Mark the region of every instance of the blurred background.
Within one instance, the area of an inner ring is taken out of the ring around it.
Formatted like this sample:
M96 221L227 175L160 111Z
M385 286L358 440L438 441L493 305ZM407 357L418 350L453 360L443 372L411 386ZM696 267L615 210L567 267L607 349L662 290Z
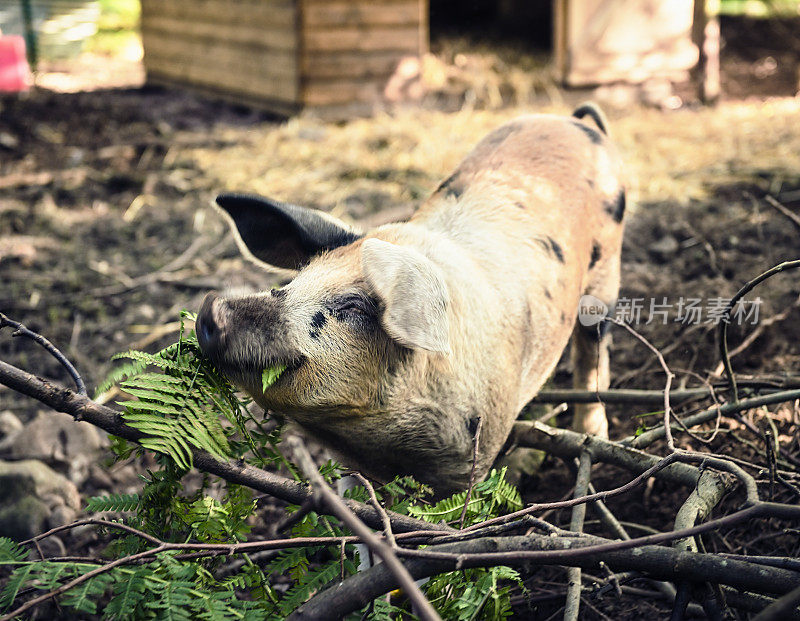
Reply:
M46 335L77 365L91 391L110 370L112 354L132 347L151 351L174 341L180 309L196 310L209 289L270 286L281 280L245 264L212 202L224 190L248 191L325 210L366 227L408 217L481 137L515 115L533 112L569 114L576 104L592 98L608 112L612 137L626 161L630 201L623 261L624 298L730 298L742 284L782 260L797 259L800 239L800 2L789 0L556 0L552 2L501 0L0 0L0 240L0 311ZM783 374L800 366L799 280L796 271L771 280L757 291L763 302L758 326L730 326L734 368L741 374ZM683 386L719 374L714 325L652 322L638 327L664 354ZM611 356L614 387L658 388L664 381L651 355L631 339L619 334ZM0 358L43 376L68 381L58 363L31 344L12 337L0 332ZM5 433L37 418L37 404L0 387L0 459L40 456L1 444ZM676 501L655 489L614 509L622 520L628 514L664 522ZM89 470L76 480L84 493L136 489L135 472ZM546 483L522 488L553 499L572 484L562 474L550 472ZM622 436L640 424L625 409L612 407L612 436ZM564 361L554 377L555 386L569 386L569 369Z

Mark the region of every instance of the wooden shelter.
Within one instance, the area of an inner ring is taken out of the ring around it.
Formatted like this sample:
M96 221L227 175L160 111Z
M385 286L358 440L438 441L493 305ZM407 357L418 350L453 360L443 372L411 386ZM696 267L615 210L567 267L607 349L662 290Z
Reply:
M308 107L341 115L371 110L377 103L400 96L396 86L420 68L419 58L427 52L429 35L429 1L436 3L437 15L459 17L459 0L141 0L141 23L145 68L150 82L185 85L241 103L252 104L281 113L292 113ZM682 81L696 64L711 78L703 81L704 93L711 99L718 90L713 73L717 71L718 33L706 18L706 6L718 0L553 0L549 7L538 3L533 12L528 0L473 0L484 13L494 11L501 23L511 23L514 15L538 26L530 31L541 33L542 21L552 23L554 52L557 70L565 85L581 87L620 82L636 85L652 79Z
M381 100L386 83L404 58L420 56L427 51L428 36L427 5L426 0L168 0L141 0L141 23L145 67L149 81L190 86L238 102L254 104L287 114L310 106L319 109L366 108Z

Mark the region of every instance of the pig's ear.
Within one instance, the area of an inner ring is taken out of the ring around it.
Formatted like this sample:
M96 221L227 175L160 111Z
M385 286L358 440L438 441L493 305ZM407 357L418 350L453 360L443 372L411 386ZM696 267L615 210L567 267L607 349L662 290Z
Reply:
M253 195L226 193L218 196L215 201L230 217L238 243L255 258L275 267L296 270L302 268L316 255L324 251L351 243L360 237L360 233L333 217L320 211L284 203Z
M446 354L450 353L448 312L449 296L443 275L439 267L414 249L400 246L370 237L362 243L362 269L368 283L385 307L381 320L384 328L389 335L403 345Z

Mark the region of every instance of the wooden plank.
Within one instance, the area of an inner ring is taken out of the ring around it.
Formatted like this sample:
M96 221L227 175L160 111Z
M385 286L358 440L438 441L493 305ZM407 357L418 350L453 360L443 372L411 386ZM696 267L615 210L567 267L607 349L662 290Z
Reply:
M320 3L307 3L303 15L303 23L307 29L362 25L418 25L420 21L419 0L404 0L400 2L388 4L378 3L365 0L355 0Z
M364 78L387 77L393 73L400 61L406 55L395 52L374 52L370 53L356 52L322 52L304 54L300 67L303 76L311 79L318 78Z
M226 24L184 21L175 18L156 16L146 17L142 15L142 33L155 32L181 39L197 39L211 41L223 40L249 46L290 50L297 49L298 45L297 34L294 28L288 28L280 26L252 26L245 24Z
M694 0L692 31L692 40L697 47L699 52L698 63L694 70L699 87L700 100L706 104L715 104L721 95L720 76L720 29L718 15L718 7L719 3L714 0Z
M166 0L141 0L141 15L143 20L158 17L164 17L196 22L255 25L270 24L286 27L293 26L297 18L296 0Z
M399 26L393 27L378 26L374 27L345 27L333 29L307 29L303 34L305 52L360 51L398 51L416 54L419 53L420 39L420 33L418 26Z
M250 51L228 46L227 42L220 42L210 45L205 42L196 42L149 36L143 39L146 43L145 52L145 65L149 56L173 59L177 62L210 67L225 67L230 71L265 78L283 77L297 79L297 55L280 51L265 51L255 56Z
M696 63L697 51L690 38L693 4L692 0L672 0L668 2L630 2L626 0L561 0L556 8L556 59L564 82L571 86L585 86L614 82L641 83L652 78L673 79L682 75Z
M315 80L306 82L302 90L302 104L310 107L349 104L355 102L372 103L376 104L381 101L384 81L338 80L325 81Z
M221 91L228 91L245 94L249 96L280 100L292 103L297 102L298 91L296 81L289 79L253 79L253 76L228 70L224 67L219 67L197 64L185 63L169 58L164 58L152 55L147 60L145 65L148 76L155 75L181 83L186 83L215 89Z
M213 87L194 84L183 81L170 76L165 76L155 71L147 74L147 83L164 86L170 88L179 88L196 93L202 96L262 110L285 117L295 114L301 109L298 103L265 96L256 96L245 93L221 90Z

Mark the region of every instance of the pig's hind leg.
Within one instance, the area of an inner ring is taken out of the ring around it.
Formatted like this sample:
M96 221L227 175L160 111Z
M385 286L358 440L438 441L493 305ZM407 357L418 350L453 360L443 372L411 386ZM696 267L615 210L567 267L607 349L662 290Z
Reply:
M596 392L608 389L610 381L609 362L609 350L611 341L610 326L609 322L601 322L594 325L584 325L577 321L571 339L571 355L573 371L573 387L577 389ZM619 253L613 253L606 261L600 262L590 271L591 282L585 293L592 296L607 306L611 316L618 295L620 276L620 268ZM600 402L574 404L573 430L608 438L608 424L604 405Z

